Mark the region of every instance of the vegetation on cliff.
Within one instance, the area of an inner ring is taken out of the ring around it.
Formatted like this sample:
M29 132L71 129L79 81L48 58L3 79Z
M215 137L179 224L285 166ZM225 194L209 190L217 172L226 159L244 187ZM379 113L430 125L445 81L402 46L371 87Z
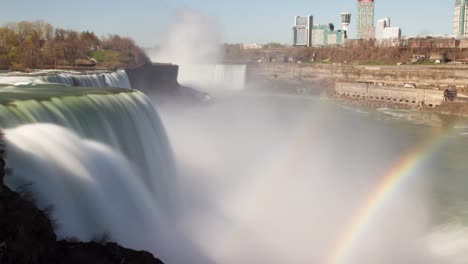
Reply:
M129 68L144 64L149 61L142 49L136 45L132 39L115 35L99 38L92 32L85 31L81 32L59 28L55 28L51 25L42 21L31 22L25 21L15 23L10 23L6 24L0 28L0 69L21 70L44 68L63 68L94 67L110 69L121 68Z
M261 49L244 49L241 44L224 44L224 50L225 60L236 62L257 62L255 61L269 62L273 61L280 62L295 62L300 61L304 63L310 62L329 63L364 64L373 64L384 65L402 63L411 63L412 60L418 58L426 58L423 60L418 61L414 64L430 63L436 60L446 61L456 61L468 58L468 48L458 47L447 44L437 42L437 40L425 39L410 39L406 45L394 46L382 46L376 45L374 40L352 40L348 45L340 46L314 47L295 47L276 45L275 46L267 45Z

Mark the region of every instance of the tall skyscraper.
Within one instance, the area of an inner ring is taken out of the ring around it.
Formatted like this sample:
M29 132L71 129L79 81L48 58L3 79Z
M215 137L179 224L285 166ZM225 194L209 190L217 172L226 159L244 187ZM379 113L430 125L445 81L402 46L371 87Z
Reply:
M456 0L455 3L454 15L453 26L453 35L457 37L461 37L468 36L468 0Z
M357 34L359 39L373 39L375 35L374 20L374 0L358 0L357 29Z
M313 20L313 16L304 17L298 16L296 16L295 19L293 30L293 45L296 46L302 46L311 47L312 45L312 32Z

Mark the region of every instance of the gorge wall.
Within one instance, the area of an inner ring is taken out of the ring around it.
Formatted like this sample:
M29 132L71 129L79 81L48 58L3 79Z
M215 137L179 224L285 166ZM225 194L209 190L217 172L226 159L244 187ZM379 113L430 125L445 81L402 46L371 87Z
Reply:
M394 86L382 86L365 83L351 83L337 82L335 85L335 95L339 97L350 97L359 100L370 100L379 102L382 104L401 104L413 107L419 107L424 106L435 107L441 105L444 101L444 91L425 89L409 88L405 88Z
M460 93L468 92L468 66L440 65L413 65L373 66L326 64L304 64L282 63L260 63L249 65L248 72L250 80L261 79L284 81L292 83L299 82L310 84L320 82L327 80L345 82L361 82L379 84L384 84L392 86L403 86L406 84L411 84L418 88L443 90L450 86L455 86Z

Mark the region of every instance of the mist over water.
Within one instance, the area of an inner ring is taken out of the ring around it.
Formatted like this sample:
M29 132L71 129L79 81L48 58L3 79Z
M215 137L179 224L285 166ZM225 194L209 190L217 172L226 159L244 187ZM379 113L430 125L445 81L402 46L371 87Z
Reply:
M421 153L421 159L372 214L364 228L356 234L341 263L463 263L467 259L468 207L466 150L468 146L468 120L403 110L373 109L343 106L319 97L271 95L226 92L213 94L215 99L203 105L156 105L161 121L146 96L136 91L61 87L51 86L44 87L29 86L28 100L22 99L26 88L12 87L1 91L14 104L2 104L0 108L0 123L6 130L8 157L7 163L14 173L6 179L9 186L14 188L31 182L40 206L55 205L53 215L61 225L57 231L60 237L75 236L85 241L108 231L113 240L131 248L148 250L168 263L328 263L338 246L346 237L346 232L352 220L384 177L404 155L427 141L434 143L435 147ZM172 166L175 158L176 170Z
M182 10L176 17L173 24L166 34L166 40L158 50L149 52L150 59L154 62L159 63L170 63L177 64L179 68L178 80L180 84L201 90L218 90L222 89L237 90L243 90L245 85L246 77L246 65L232 65L222 64L223 57L222 50L221 34L219 30L216 26L216 21L213 21L201 14L188 10Z
M468 184L465 176L468 166L460 157L466 156L468 120L455 121L435 115L388 109L375 110L337 105L320 97L261 96L244 93L222 93L231 90L243 90L244 77L234 72L243 72L237 67L230 69L228 65L220 65L223 70L216 71L218 56L205 56L218 53L211 38L217 32L199 16L191 13L169 30L168 41L154 61L166 60L180 65L179 82L214 93L215 99L211 104L203 107L171 107L167 105L159 109L174 150L180 174L182 231L199 249L199 253L216 263L329 263L339 244L345 240L346 233L357 213L366 204L386 173L396 166L403 156L421 146L425 141L438 140L444 142L437 149L420 153L421 157L403 179L370 216L363 229L357 233L341 258L342 263L389 263L463 263L468 257L468 241L462 237L467 234L468 218L468 196L461 189ZM181 47L178 40L185 37L192 44ZM194 37L193 32L202 32ZM445 155L455 152L459 155Z
M365 109L343 107L316 97L239 95L221 96L211 105L198 108L169 108L159 109L168 132L181 172L180 186L182 198L183 230L200 248L200 252L217 263L326 263L350 222L384 175L405 154L434 133L444 139L457 141L460 146L447 145L450 151L462 151L468 144L467 138L459 131L448 134L457 124L445 121L436 116L388 110L376 111ZM427 157L413 170L371 217L369 223L356 239L344 263L462 263L466 256L465 229L443 216L448 214L439 192L453 189L452 183L443 182L445 175L460 177L468 169L465 163L456 162L457 168L443 166L454 161L440 149L434 153L427 153ZM453 204L466 203L466 196L454 195L446 201ZM452 219L463 216L463 210L450 212Z
M218 63L221 58L221 36L220 32L217 28L215 22L200 14L190 10L181 10L175 18L173 24L169 28L166 34L166 39L158 50L150 53L150 58L153 62L170 63L181 65L192 64L213 64Z

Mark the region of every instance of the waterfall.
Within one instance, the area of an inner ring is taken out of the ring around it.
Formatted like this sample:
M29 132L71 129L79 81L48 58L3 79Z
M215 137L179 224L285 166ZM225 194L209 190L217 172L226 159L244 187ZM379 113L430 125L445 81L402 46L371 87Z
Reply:
M239 90L243 90L246 82L246 65L211 64L187 64L179 66L179 74L178 81L183 85L200 89L218 89Z
M51 83L57 83L64 84L69 86L90 87L111 87L126 88L130 89L131 88L129 80L127 75L124 70L118 70L118 71L107 73L78 74L65 73L61 73L53 75L48 75L43 77L43 81Z
M87 72L61 71L50 70L46 71L37 71L31 74L18 73L16 72L4 74L0 74L0 84L10 84L19 85L32 84L55 83L69 86L86 87L106 87L125 88L130 89L131 87L127 74L124 70L118 70L114 72Z
M170 148L165 131L151 103L144 94L134 90L61 87L41 85L26 88L12 87L0 89L0 127L6 131L7 164L13 173L6 177L6 183L14 189L29 183L41 206L54 205L53 215L60 224L58 232L59 236L75 236L83 240L89 240L94 236L108 232L115 241L129 247L149 250L159 255L168 244L164 237L167 229L163 226L174 216L175 190L174 167Z

